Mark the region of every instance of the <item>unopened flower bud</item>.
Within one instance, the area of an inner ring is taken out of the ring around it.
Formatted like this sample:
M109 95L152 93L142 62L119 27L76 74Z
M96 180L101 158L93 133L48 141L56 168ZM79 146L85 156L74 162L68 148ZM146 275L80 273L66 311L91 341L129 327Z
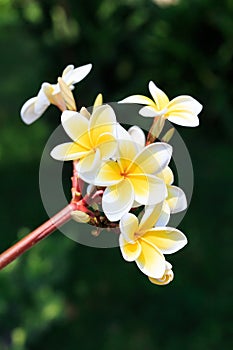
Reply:
M77 210L75 211L73 211L71 215L72 215L73 220L74 220L80 223L87 223L91 220L90 219L89 215L84 212Z

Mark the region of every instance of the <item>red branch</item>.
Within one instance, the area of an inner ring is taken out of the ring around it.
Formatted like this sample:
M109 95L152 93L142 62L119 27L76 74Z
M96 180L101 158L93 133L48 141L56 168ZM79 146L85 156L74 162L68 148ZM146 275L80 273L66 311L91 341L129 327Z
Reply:
M48 236L53 232L71 219L71 213L77 208L77 204L71 203L47 221L18 242L7 250L0 254L0 270L9 264L14 260L32 247L37 243Z

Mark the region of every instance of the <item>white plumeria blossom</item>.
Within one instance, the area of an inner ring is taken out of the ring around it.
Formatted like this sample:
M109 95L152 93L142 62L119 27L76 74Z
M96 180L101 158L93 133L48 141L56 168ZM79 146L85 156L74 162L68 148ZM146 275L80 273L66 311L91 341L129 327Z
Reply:
M103 195L102 202L103 210L107 218L111 221L117 221L134 206L135 201L141 205L154 205L162 201L166 198L167 194L166 186L163 180L155 175L160 172L167 166L170 161L172 153L172 147L165 143L158 143L149 145L143 148L138 146L135 142L129 139L128 140L120 139L118 142L118 149L114 160L109 160L103 163L96 174L93 184L106 188ZM82 179L88 182L89 179L81 175Z
M59 84L51 84L46 82L41 85L41 88L37 96L31 98L25 102L21 109L21 117L25 124L31 124L39 118L42 117L41 116L49 106L51 103L57 106L62 110L66 109L66 107L60 93L60 89ZM70 90L74 90L74 85L84 79L90 71L92 67L91 63L83 66L76 68L72 65L68 65L64 70L62 74L62 80L66 83Z
M153 81L149 81L149 90L151 94L153 99L147 97L142 95L133 95L126 98L120 101L119 103L133 103L147 105L141 109L139 113L145 117L155 117L162 116L172 122L179 125L185 126L194 127L199 125L199 121L198 114L202 111L202 106L197 100L192 97L188 95L182 95L175 98L170 101L166 94L160 89L155 85Z
M80 177L88 176L88 182L90 181L89 177L91 178L95 176L95 173L99 167L103 159L108 159L115 154L117 143L115 136L116 118L114 111L109 105L103 105L95 109L89 119L80 113L71 111L64 111L62 114L61 121L64 129L67 134L73 141L56 146L51 152L51 156L55 159L64 161L73 160L79 160L77 166L77 170Z
M183 233L177 229L168 227L154 227L160 216L162 208L162 203L161 203L153 207L146 207L145 212L140 222L136 216L130 213L125 214L120 221L120 229L121 233L119 238L120 248L124 259L129 262L135 261L139 269L146 275L151 278L158 279L164 279L168 266L164 256L164 254L171 254L176 252L182 248L187 244L187 239Z

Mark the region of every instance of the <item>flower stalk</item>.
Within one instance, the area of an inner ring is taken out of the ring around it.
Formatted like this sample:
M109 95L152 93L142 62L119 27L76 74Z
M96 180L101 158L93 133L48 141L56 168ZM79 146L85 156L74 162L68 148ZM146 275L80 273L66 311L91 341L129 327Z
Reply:
M13 261L35 245L55 231L55 230L63 225L71 219L71 215L78 205L74 203L70 203L69 205L64 208L47 221L33 231L1 254L0 255L0 270L7 266Z

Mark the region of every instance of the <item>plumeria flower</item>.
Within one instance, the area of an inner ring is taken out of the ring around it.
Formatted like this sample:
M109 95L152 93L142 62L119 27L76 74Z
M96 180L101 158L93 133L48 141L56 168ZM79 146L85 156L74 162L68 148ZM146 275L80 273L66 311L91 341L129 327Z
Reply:
M172 184L174 180L174 176L172 170L168 167L164 168L161 173L157 174L158 177L164 180L165 183L167 188L167 196L165 201L165 205L167 204L169 208L171 213L177 213L182 211L186 209L187 207L187 202L186 197L184 191L180 188L176 186L172 185Z
M180 188L171 184L174 182L174 176L171 168L167 167L160 172L156 176L160 178L165 182L167 189L167 196L163 205L164 207L164 212L166 212L168 217L170 217L169 213L177 213L186 209L187 207L187 202L186 197L184 191ZM137 126L132 126L128 131L134 141L138 143L142 148L145 147L146 140L145 139L145 135L143 131ZM142 205L135 201L134 206L135 207Z
M147 97L142 95L133 95L122 100L120 103L134 103L147 105L141 109L139 113L145 117L155 117L164 116L162 117L169 120L169 121L179 125L193 127L198 126L199 124L198 114L202 111L202 105L196 100L190 96L186 95L182 95L175 98L170 101L166 94L155 85L151 80L149 83L149 90L151 94L153 99Z
M111 221L117 221L134 206L135 201L141 205L154 205L164 200L167 195L166 185L163 180L157 177L156 174L162 171L168 164L170 160L172 152L172 147L165 143L160 143L152 144L138 151L138 145L131 140L120 139L118 142L118 150L114 159L104 162L96 174L93 184L106 188L103 194L102 202L103 210L107 218ZM88 178L80 176L84 181L88 182Z
M186 245L187 240L184 234L177 229L168 227L153 227L159 218L162 207L161 203L153 207L146 207L144 215L142 217L140 223L136 216L130 213L125 214L120 221L120 229L121 233L119 238L120 248L124 259L129 262L135 261L139 269L147 276L154 279L163 279L168 266L165 259L164 254L171 254L176 252Z
M61 118L61 122L65 131L73 141L56 146L51 152L51 156L55 159L64 161L69 160L79 160L77 166L77 170L80 177L84 176L86 174L91 174L94 178L95 172L103 159L113 156L116 150L117 142L115 137L116 117L112 108L108 105L104 105L95 109L93 113L89 119L80 113L72 111L63 111Z
M21 118L26 124L30 124L37 120L45 111L51 103L57 106L62 110L66 110L66 106L60 92L59 84L51 84L46 82L43 83L39 92L37 96L30 99L22 106L21 113ZM74 85L84 79L90 71L92 67L91 63L83 66L76 68L72 65L68 65L65 69L62 74L62 80L66 83L70 90L74 90Z
M172 266L169 262L165 261L165 271L163 276L161 277L163 278L155 278L149 277L150 282L157 285L166 285L170 283L173 279L174 278L174 274L172 270Z

